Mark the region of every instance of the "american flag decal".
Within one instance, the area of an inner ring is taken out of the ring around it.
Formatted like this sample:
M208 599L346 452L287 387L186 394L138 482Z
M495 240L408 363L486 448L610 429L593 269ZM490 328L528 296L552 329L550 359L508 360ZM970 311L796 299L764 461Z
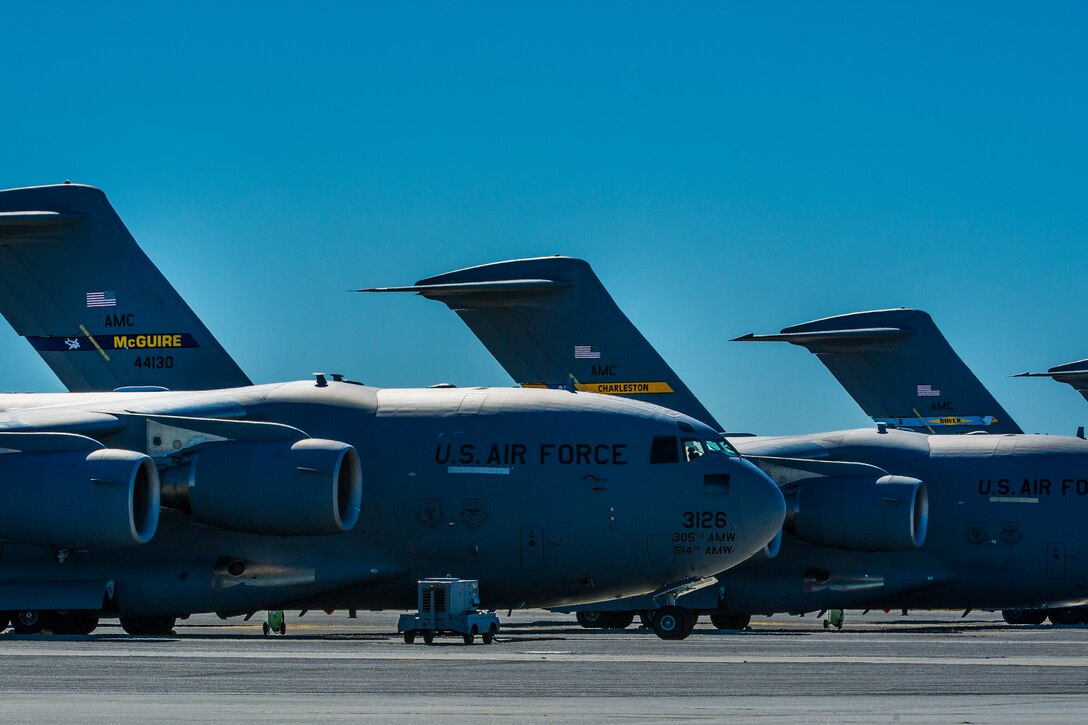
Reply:
M574 359L599 359L602 357L598 347L587 345L574 345Z
M933 389L931 384L926 384L924 385L920 384L917 387L917 397L939 397L941 394L939 389Z
M86 306L89 308L116 307L116 296L114 291L98 291L96 292L86 292Z

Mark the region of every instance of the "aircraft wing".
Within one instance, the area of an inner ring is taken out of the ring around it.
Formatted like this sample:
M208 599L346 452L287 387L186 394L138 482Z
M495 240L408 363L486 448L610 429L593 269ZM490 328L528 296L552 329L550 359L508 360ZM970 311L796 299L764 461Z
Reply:
M853 313L821 319L785 328L778 334L741 336L733 341L783 341L803 347L814 353L873 421L922 432L945 434L984 431L992 433L1022 433L1021 429L955 352L928 314L920 310L902 308Z
M196 390L250 385L249 379L140 248L100 189L81 185L63 184L0 191L0 311L20 336L27 340L71 392L108 391L121 387L146 386Z
M1048 377L1056 381L1068 384L1088 400L1088 358L1052 367L1045 372L1040 373L1028 372L1020 373L1012 377Z
M555 387L631 397L682 412L721 430L720 425L615 303L588 263L579 259L557 256L499 262L463 269L423 279L411 286L362 289L366 292L412 292L443 303L454 310L517 383L527 387Z

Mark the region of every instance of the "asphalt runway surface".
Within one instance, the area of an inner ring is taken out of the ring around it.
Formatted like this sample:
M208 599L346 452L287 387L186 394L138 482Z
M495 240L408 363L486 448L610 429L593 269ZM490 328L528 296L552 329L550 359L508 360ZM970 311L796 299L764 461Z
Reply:
M91 636L0 635L0 722L283 722L419 721L662 722L949 722L1084 722L1088 717L1088 626L1008 626L996 614L935 612L847 614L845 629L826 631L816 617L756 617L749 631L722 634L704 618L688 640L666 643L647 630L584 630L569 616L528 609L503 618L503 631L493 645L464 645L458 637L407 646L395 632L397 613L360 612L355 620L342 613L288 613L287 636L264 636L257 616L249 623L201 615L178 624L174 636L130 638L108 620Z

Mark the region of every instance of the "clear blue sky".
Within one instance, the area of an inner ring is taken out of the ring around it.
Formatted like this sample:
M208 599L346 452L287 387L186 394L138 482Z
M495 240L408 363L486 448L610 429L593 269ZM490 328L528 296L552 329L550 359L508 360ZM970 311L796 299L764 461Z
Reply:
M405 283L453 268L513 257L561 253L588 259L630 317L729 428L769 433L807 432L869 423L813 356L796 347L728 344L733 336L861 309L911 305L928 310L966 361L1027 430L1068 434L1088 419L1088 402L1055 382L1010 380L1008 374L1088 357L1088 140L1088 6L1083 3L559 3L1 3L0 8L0 188L74 180L103 188L138 240L255 381L303 378L314 370L340 371L377 386L511 384L501 369L445 307L414 298L355 295L348 288ZM0 389L56 391L61 386L23 340L0 321Z

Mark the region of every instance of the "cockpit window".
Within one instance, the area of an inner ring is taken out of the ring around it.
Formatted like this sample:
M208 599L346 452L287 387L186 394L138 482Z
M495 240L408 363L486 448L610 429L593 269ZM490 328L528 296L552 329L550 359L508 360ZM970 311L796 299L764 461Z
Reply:
M729 443L723 439L721 440L709 440L705 442L706 448L709 452L716 452L731 456L739 456L739 454L735 448Z
M666 463L675 463L679 462L677 438L672 436L654 436L652 444L650 462L651 464Z
M684 455L684 459L687 461L692 461L704 454L703 442L692 439L683 439Z

